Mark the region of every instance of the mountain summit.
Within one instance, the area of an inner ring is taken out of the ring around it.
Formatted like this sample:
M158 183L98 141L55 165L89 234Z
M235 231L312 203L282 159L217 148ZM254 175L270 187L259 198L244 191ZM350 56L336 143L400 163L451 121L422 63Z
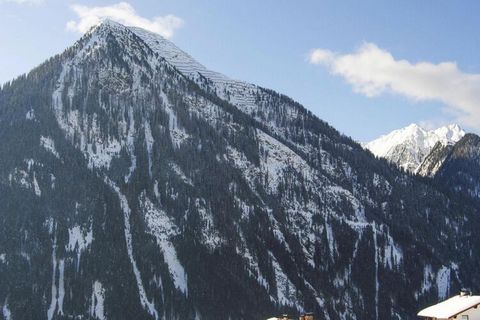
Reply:
M480 245L478 238L464 239L480 228L478 207L398 170L395 166L378 159L288 97L265 88L235 80L208 70L162 36L108 21L91 30L74 45L24 76L4 85L0 91L0 285L0 304L4 317L60 319L70 318L115 319L261 319L273 314L313 311L319 319L414 319L418 305L433 302L463 287L480 288L479 255L471 255Z
M460 140L466 133L456 124L447 125L434 130L426 130L416 124L412 124L404 128L399 129L365 144L365 147L371 151L376 156L385 158L391 162L410 172L415 173L425 158L432 150L434 146L438 143L444 146L453 144Z

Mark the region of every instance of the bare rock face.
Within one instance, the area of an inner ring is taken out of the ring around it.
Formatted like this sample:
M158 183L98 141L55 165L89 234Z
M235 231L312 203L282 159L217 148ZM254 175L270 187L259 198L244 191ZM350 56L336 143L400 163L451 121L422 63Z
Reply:
M421 164L416 171L417 174L427 177L434 177L443 164L450 154L453 148L453 145L444 145L440 142L436 142L438 143L433 147L431 151L425 158Z

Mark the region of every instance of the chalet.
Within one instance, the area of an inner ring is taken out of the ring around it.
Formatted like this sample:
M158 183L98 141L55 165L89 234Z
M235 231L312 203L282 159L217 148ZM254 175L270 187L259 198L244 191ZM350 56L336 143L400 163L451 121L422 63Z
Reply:
M418 313L418 316L430 320L448 320L452 319L459 320L480 320L480 308L477 307L480 305L480 296L474 296L470 293L463 291L458 295L457 295L437 304L422 310Z

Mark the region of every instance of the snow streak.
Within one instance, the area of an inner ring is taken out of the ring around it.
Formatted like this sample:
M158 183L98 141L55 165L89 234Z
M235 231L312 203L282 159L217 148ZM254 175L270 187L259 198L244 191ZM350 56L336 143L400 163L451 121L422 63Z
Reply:
M57 263L56 252L57 246L57 242L56 233L55 233L53 246L52 249L52 263L53 267L52 274L52 278L51 299L51 303L49 308L47 312L47 316L48 320L52 319L56 309L57 303L57 290L55 278L56 278Z
M130 222L130 218L131 210L128 203L127 198L121 192L118 186L112 181L107 177L105 177L105 182L114 190L118 197L120 202L121 208L124 214L124 229L127 251L132 266L136 281L139 292L140 300L142 306L153 316L158 320L158 314L155 308L154 303L149 301L144 287L141 279L141 275L136 263L133 252L131 229Z

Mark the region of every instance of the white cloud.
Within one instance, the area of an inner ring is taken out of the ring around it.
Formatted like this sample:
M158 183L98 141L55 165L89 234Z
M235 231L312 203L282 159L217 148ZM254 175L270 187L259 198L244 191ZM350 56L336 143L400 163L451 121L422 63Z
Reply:
M7 2L20 4L33 5L39 5L44 3L46 1L42 0L0 0L0 3L9 3Z
M148 19L138 15L133 7L129 3L122 2L109 6L101 6L91 7L75 4L70 7L77 14L79 21L69 21L67 24L67 30L83 33L87 32L91 27L96 25L105 19L110 19L125 25L139 27L159 34L167 38L172 37L176 29L180 28L184 22L181 18L173 15L159 16L155 17L152 19Z
M365 43L354 52L350 54L337 54L331 51L322 49L315 49L311 51L308 58L310 63L324 65L332 74L342 76L347 82L353 86L354 91L365 95L370 98L388 92L399 94L418 101L439 101L445 105L444 111L453 114L461 124L475 128L480 130L480 74L471 74L460 71L455 62L442 62L437 64L426 62L412 63L406 60L397 60L387 51L372 43Z
M315 64L326 63L331 61L334 57L335 56L331 51L322 49L315 49L311 51L309 55L309 59L310 63Z

